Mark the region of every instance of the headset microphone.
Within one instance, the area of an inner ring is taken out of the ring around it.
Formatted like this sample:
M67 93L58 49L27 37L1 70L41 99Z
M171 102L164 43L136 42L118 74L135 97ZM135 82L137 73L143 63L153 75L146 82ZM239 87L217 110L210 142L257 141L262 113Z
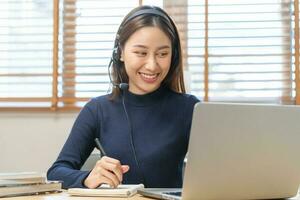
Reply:
M123 91L128 90L129 89L129 85L126 83L121 83L117 85L119 86L118 87Z
M111 81L111 83L114 87L118 87L119 89L123 91L127 91L129 87L130 86L126 83L124 83L116 84Z
M124 83L122 82L118 84L114 83L114 82L111 77L110 70L110 68L113 62L113 59L111 59L111 60L108 67L108 74L110 82L113 86L113 87L117 87L121 90L123 91L127 91L129 89L129 85L128 83Z

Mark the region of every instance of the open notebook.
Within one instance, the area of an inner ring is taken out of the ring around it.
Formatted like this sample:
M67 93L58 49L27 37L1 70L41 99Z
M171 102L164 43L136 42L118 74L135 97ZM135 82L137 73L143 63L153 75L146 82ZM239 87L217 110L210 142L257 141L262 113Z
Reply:
M120 185L116 188L112 188L109 186L105 184L104 184L99 187L95 189L77 188L72 188L68 189L68 194L74 196L93 196L112 197L128 197L132 196L137 193L137 190L140 189L144 188L144 185L142 184L126 184Z

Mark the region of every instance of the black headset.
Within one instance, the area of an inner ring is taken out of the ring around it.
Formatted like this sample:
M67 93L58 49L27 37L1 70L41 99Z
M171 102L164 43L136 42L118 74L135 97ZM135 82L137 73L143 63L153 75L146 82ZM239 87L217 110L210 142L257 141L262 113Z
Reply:
M139 16L144 15L148 16L151 15L158 16L162 18L167 22L171 24L171 33L175 35L174 36L175 41L171 41L172 43L172 51L171 66L169 72L170 73L174 73L175 70L179 63L179 54L178 50L180 50L180 48L179 35L175 24L171 18L162 10L161 9L160 11L158 7L152 7L148 6L147 8L134 12L132 15L127 17L121 24L117 32L115 40L114 45L112 56L109 64L108 69L110 81L114 87L118 87L119 88L123 91L124 90L128 90L129 86L128 84L123 82L122 77L120 72L120 68L122 65L122 61L120 60L121 56L120 43L119 41L120 37L120 33L123 27L129 22L133 19ZM112 64L121 82L121 83L118 84L113 82L110 75L110 68Z
M123 93L128 91L129 86L128 83L124 83L121 76L120 71L120 66L122 66L120 58L121 58L120 44L119 39L119 34L122 29L128 22L137 17L143 15L152 15L161 17L172 25L172 34L174 34L175 41L171 41L173 46L172 51L172 58L170 71L172 70L174 71L179 63L179 56L178 51L180 48L179 36L174 22L165 12L154 7L150 7L145 9L136 11L130 16L122 22L116 35L116 38L114 43L114 47L111 59L108 68L109 78L111 83L114 87L118 87L122 92L122 103L125 115L127 119L128 125L130 132L130 141L133 154L136 165L141 177L143 183L146 185L146 180L144 175L141 169L140 164L137 158L133 136L133 130L131 121L126 108L125 99ZM110 68L112 64L115 68L116 72L119 77L121 83L117 84L112 81L110 73Z

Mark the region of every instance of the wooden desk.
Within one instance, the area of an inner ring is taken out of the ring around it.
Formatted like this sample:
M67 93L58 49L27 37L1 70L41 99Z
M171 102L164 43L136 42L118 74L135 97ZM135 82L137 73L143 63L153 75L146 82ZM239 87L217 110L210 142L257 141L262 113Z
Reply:
M152 198L147 198L137 194L132 197L128 198L104 197L83 197L71 196L66 193L67 192L62 192L60 193L44 194L38 195L24 196L14 197L4 198L0 198L0 200L149 200Z
M127 198L106 197L83 197L71 196L69 195L65 192L60 192L62 193L57 193L38 195L24 196L5 198L0 198L0 200L154 200L151 198L144 197L138 194L134 195L133 197ZM300 200L300 192L298 195L292 198L286 199L289 200Z

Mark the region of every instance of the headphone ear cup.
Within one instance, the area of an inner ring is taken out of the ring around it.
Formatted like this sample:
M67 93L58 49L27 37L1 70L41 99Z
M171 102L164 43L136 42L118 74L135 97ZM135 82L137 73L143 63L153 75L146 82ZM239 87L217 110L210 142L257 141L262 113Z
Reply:
M119 48L117 47L115 47L113 51L112 58L113 61L115 65L119 64L120 60L120 55Z

